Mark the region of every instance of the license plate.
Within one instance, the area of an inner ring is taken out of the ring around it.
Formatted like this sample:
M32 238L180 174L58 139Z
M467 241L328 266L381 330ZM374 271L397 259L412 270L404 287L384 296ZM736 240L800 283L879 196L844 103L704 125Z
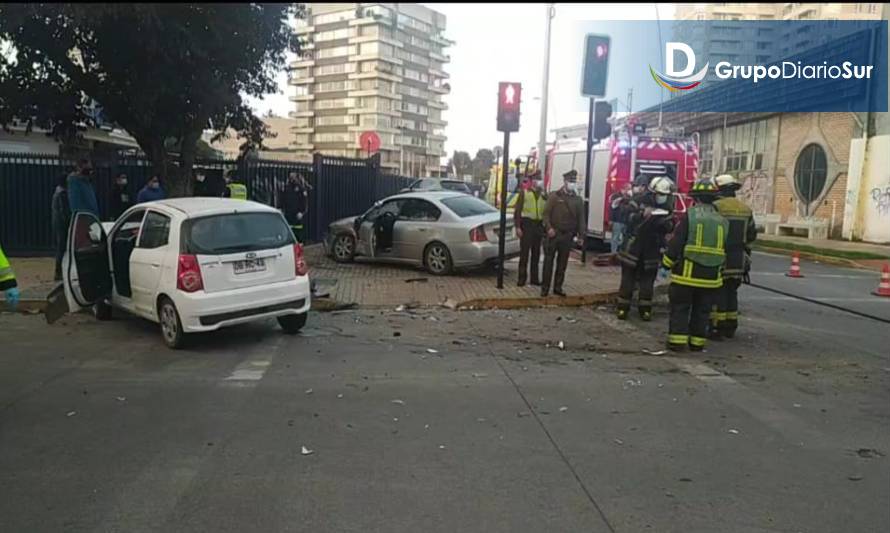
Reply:
M233 264L234 274L238 275L255 272L265 271L266 267L264 259L250 259L248 260L235 261Z

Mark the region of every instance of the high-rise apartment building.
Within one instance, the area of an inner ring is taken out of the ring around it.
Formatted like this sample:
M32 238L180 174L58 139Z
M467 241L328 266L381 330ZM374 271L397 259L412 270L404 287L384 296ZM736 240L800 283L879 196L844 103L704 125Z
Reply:
M381 140L381 165L393 172L419 176L441 174L446 122L442 114L447 108L442 97L450 92L445 65L450 59L444 50L453 43L443 36L446 23L444 15L416 4L308 3L308 15L298 30L306 43L305 56L294 62L290 82L296 89L294 119L295 146L298 160L310 160L313 153L349 157L364 157L368 154L359 144L359 136L366 131L375 131Z

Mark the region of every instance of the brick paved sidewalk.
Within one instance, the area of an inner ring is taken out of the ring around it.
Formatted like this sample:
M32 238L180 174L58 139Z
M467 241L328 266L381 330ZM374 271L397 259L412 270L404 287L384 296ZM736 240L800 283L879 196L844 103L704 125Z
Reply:
M496 288L497 272L493 269L465 272L449 276L433 276L419 268L370 262L360 259L353 263L340 264L325 256L322 245L314 245L307 248L307 260L310 266L310 276L316 281L318 294L329 293L330 305L335 306L355 304L361 307L396 307L400 305L431 306L441 305L447 301L449 305L464 308L512 308L551 305L583 305L610 302L616 297L621 272L617 266L594 267L588 256L588 264L584 267L575 256L570 261L564 286L567 298L552 296L545 299L540 297L540 288L534 286L516 287L518 259L508 262L505 274L503 291ZM316 299L320 307L326 307L322 302L327 298Z

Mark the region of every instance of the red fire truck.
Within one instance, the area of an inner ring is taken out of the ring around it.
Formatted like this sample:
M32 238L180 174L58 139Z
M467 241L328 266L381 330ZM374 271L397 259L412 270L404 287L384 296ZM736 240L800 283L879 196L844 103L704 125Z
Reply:
M698 145L692 138L678 138L638 135L629 136L626 132L621 132L595 145L592 151L589 212L587 234L589 239L605 241L610 238L609 204L612 197L619 192L625 183L633 183L634 177L641 174L649 176L667 176L673 180L679 192L675 212L683 212L690 203L688 193L698 174ZM554 191L563 186L563 174L572 169L577 170L580 194L584 195L586 140L582 139L558 140L548 155L544 180L547 191Z

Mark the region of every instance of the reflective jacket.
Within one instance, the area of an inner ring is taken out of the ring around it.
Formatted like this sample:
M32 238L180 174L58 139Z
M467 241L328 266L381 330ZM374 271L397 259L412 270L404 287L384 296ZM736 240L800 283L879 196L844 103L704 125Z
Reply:
M722 271L725 261L725 239L728 233L729 224L711 204L698 204L688 210L686 216L680 222L669 244L663 259L663 265L671 270L671 283L699 288L720 288L722 284Z
M715 200L714 205L718 211L729 223L729 229L726 239L726 261L723 272L724 279L739 278L743 277L745 266L745 256L748 245L756 239L757 233L752 211L744 202L732 196Z
M234 199L247 200L247 189L245 185L238 183L233 182L228 184L227 186L229 193L229 197Z
M517 226L521 223L521 219L529 219L538 222L543 221L543 215L546 204L546 199L542 193L534 193L536 191L528 190L526 191L521 191L518 195L514 210L514 219Z
M1 247L0 248L0 292L17 286L17 282L12 268Z

